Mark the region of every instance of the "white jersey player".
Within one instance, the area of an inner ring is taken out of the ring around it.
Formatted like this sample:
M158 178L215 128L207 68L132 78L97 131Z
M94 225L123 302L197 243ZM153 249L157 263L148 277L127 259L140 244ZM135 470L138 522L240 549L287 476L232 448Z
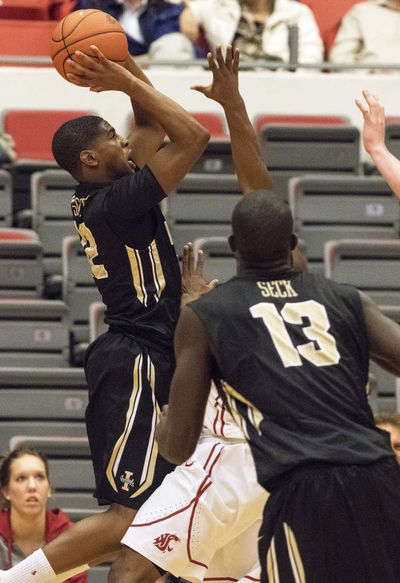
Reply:
M216 389L212 387L207 404L202 435L193 457L166 477L160 486L138 512L121 542L146 557L162 569L191 582L259 581L260 571L257 550L257 538L267 494L257 481L253 459L242 432L232 419Z

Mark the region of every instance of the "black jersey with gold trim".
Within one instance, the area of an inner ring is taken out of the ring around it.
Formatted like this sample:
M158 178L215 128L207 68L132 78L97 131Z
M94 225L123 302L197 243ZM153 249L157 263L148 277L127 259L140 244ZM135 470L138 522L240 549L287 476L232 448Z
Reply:
M268 490L275 480L294 468L308 463L365 464L393 455L383 433L376 429L366 393L368 377L368 344L361 301L358 291L350 286L339 284L314 275L291 272L266 278L253 273L233 278L188 306L200 317L207 330L215 360L215 381L251 445L260 481Z
M146 168L108 184L79 184L71 202L73 218L90 265L91 271L106 308L105 321L111 326L129 335L140 337L140 341L152 346L172 346L173 334L179 312L181 289L181 278L178 260L164 217L158 203L166 196L150 169Z

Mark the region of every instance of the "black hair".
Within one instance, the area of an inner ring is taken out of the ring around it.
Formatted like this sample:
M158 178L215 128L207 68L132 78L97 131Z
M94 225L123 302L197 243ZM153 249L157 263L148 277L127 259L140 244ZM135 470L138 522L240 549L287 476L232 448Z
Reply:
M9 483L11 475L11 466L14 461L26 455L34 456L41 460L44 464L46 476L49 480L49 470L48 461L45 455L37 449L31 448L24 446L20 446L13 450L6 456L2 459L0 470L0 488L6 487Z
M235 243L235 247L246 262L259 263L278 260L287 258L291 248L293 229L293 220L291 212L287 203L270 191L257 190L242 198L233 211L232 220L232 226Z
M52 150L54 158L58 164L75 178L79 170L80 154L82 150L93 147L95 142L99 135L101 130L101 125L104 120L98 116L82 116L66 122L55 132L52 142Z

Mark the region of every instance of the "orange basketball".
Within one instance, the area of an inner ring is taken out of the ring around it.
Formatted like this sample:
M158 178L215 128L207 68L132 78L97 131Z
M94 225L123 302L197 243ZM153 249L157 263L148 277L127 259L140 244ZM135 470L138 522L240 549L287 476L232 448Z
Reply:
M67 80L66 73L66 61L77 50L89 55L93 55L89 45L96 45L108 59L123 64L128 54L128 43L125 33L118 21L109 14L99 10L91 9L73 11L63 18L56 26L52 34L51 45L51 57L54 65L58 72Z

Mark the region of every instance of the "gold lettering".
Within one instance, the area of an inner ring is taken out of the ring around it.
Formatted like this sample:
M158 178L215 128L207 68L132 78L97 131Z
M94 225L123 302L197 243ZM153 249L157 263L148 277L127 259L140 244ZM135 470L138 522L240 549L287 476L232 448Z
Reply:
M266 281L267 282L259 281L258 280L257 285L261 291L261 295L264 297L269 298L269 297L278 298L297 297L298 294L293 289L289 280L278 280L270 282Z

